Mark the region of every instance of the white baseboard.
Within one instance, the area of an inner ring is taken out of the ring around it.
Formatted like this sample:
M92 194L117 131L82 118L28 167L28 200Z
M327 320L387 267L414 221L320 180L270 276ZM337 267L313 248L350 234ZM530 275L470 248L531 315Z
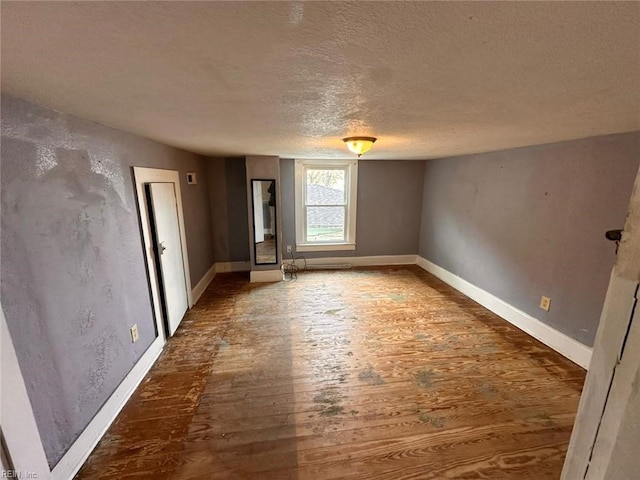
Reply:
M161 352L164 344L162 337L157 337L144 354L131 370L66 453L52 471L52 480L71 480L82 466L99 441L103 436L157 359Z
M250 261L238 261L234 262L217 262L215 265L215 273L240 272L245 272L250 271L251 267Z
M416 255L413 254L409 255L394 255L372 256L350 257L338 257L310 258L306 259L307 265L326 265L347 264L353 266L372 266L395 265L407 265L416 264ZM238 262L220 262L215 264L215 273L251 271L251 263L247 261L242 261ZM288 263L292 260L283 257L283 263ZM303 261L299 260L295 264L302 266Z
M202 294L213 280L216 274L216 264L214 263L192 290L192 298L193 304L192 306L196 304Z
M306 259L306 264L309 265L319 266L326 265L339 265L346 264L352 266L373 266L396 265L416 264L416 255L385 255L382 256L341 257L311 258ZM302 266L302 262L300 261L295 262L298 266ZM287 263L286 258L283 263Z
M270 270L250 271L250 283L275 282L282 281L283 277L281 270Z
M493 295L420 256L417 256L417 265L498 315L526 333L532 336L583 368L588 369L593 349L584 345L568 336L498 298Z

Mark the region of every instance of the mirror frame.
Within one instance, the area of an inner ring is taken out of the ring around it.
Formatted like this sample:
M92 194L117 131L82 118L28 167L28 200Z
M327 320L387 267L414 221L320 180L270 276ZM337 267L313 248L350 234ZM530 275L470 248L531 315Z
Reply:
M251 190L252 208L251 213L253 229L252 236L253 249L254 255L253 262L255 266L266 265L278 265L278 243L277 204L277 190L276 179L270 178L251 178ZM276 232L272 233L274 240L274 250L275 258L273 262L258 262L257 253L257 242L255 241L256 235L255 212L254 182L273 182L274 191L273 194L275 198L274 213L274 217L273 219Z

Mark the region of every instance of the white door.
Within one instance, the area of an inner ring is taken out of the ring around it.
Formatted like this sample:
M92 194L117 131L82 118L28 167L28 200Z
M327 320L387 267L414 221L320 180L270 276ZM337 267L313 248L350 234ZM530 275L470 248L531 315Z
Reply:
M149 183L148 189L155 229L157 255L160 279L163 288L165 309L170 336L174 335L188 308L187 284L186 282L176 197L174 183Z
M253 197L254 231L255 243L259 243L264 241L264 223L263 210L262 181L252 181Z

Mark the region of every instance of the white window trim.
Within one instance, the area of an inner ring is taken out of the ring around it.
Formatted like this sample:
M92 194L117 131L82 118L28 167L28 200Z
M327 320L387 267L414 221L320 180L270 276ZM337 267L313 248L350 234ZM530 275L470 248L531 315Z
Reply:
M306 160L295 160L295 213L296 235L296 251L301 252L324 251L355 250L356 244L357 182L358 160ZM346 211L345 232L346 241L329 243L311 242L306 242L304 209L303 205L306 171L308 167L346 168L347 178L346 185L347 207Z

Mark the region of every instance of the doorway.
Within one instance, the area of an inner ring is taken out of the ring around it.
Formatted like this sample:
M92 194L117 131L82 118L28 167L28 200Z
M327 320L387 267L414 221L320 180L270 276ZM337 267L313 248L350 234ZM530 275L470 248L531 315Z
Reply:
M133 167L138 201L138 211L140 216L147 271L153 304L157 333L166 340L175 333L188 308L192 306L191 289L179 176L178 171Z

